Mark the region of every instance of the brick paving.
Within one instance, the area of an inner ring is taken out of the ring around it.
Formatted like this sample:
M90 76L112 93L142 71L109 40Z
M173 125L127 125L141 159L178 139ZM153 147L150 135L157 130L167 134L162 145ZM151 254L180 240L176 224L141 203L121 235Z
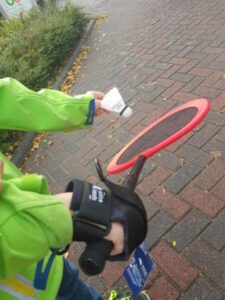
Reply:
M63 191L67 182L73 177L87 179L94 183L100 183L95 170L93 159L98 156L105 166L121 147L143 128L170 109L191 99L207 96L211 103L211 111L203 123L181 140L146 162L137 190L147 208L149 229L147 239L147 243L157 267L148 281L148 292L153 300L194 299L219 300L224 299L225 289L225 101L225 6L224 0L206 1L144 0L82 1L72 1L86 6L85 10L95 15L108 15L108 18L93 31L87 43L89 50L88 58L84 63L71 93L77 94L96 89L107 91L115 85L119 88L126 102L134 108L134 115L132 119L126 120L111 114L101 116L96 120L92 130L75 132L64 134L48 134L42 141L41 145L25 163L24 170L45 174L54 193ZM107 263L105 270L100 276L89 278L83 274L84 279L103 293L113 286L125 291L126 285L122 275L124 263ZM68 257L76 262L83 246L73 243ZM121 183L126 173L110 176L112 180ZM175 240L176 246L172 247Z

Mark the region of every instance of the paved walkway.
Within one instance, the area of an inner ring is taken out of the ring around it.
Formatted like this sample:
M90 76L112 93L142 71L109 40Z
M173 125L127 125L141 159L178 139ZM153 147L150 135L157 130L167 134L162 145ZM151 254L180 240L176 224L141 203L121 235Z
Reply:
M85 1L87 5L86 10L91 9L93 14L107 14L108 18L93 31L86 45L91 49L80 72L72 93L81 93L93 89L107 91L115 85L119 88L126 102L133 106L134 116L128 121L112 115L102 116L97 119L92 131L82 131L64 134L49 134L39 148L25 164L26 170L34 171L47 175L53 193L62 191L69 180L75 176L95 183L99 182L95 171L93 159L98 156L105 166L120 148L145 126L172 108L191 99L205 97L211 101L211 110L208 116L198 128L183 139L149 160L146 164L137 191L144 200L148 212L149 226L147 241L152 256L157 266L148 282L148 291L152 300L198 299L213 300L224 299L225 285L225 79L225 2L221 0L210 1L206 0L191 1L163 0L105 0L101 1ZM109 263L101 276L88 278L83 275L86 281L93 285L101 292L109 289L113 286L123 289L125 284L122 275L124 263ZM70 257L76 262L82 247L74 244L71 248ZM119 182L126 174L111 176L112 180ZM176 241L176 247L172 246L172 241Z

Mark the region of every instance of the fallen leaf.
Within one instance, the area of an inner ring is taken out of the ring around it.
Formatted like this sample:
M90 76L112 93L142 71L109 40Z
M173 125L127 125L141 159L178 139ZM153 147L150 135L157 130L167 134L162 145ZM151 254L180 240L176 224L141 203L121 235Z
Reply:
M87 58L88 48L85 46L87 45L83 45L79 55L78 56L75 60L71 69L68 73L67 76L63 82L61 86L61 91L67 94L71 91L74 84L76 80L78 72L80 71L82 63Z
M162 190L164 195L166 195L166 192L164 186L162 184Z
M96 21L94 27L95 28L97 28L97 26L104 22L108 17L107 15L99 15L98 17L97 15Z
M180 165L183 166L185 162L184 158L181 158L180 161Z
M148 82L149 85L153 85L157 84L157 82L153 82L149 81Z
M215 159L221 157L222 157L222 153L219 151L211 151L210 154L211 157Z

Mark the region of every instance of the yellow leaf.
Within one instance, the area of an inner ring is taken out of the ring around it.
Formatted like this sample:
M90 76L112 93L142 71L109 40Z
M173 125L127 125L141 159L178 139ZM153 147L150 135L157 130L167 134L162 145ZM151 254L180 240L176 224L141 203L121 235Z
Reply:
M162 189L164 196L166 193L164 186L162 184Z
M181 158L180 161L181 166L183 166L185 161L184 158Z
M222 157L222 153L219 151L212 151L211 153L210 151L210 156L215 159L221 157Z

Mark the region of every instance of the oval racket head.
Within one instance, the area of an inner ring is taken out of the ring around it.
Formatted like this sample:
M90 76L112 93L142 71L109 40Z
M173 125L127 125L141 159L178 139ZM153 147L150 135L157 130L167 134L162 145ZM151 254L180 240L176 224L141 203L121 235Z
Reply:
M145 156L146 159L173 143L185 135L202 121L209 111L210 105L209 101L206 99L199 99L190 101L170 111L160 118L148 126L138 134L124 147L118 152L109 164L106 171L110 174L119 173L133 166L140 155Z

